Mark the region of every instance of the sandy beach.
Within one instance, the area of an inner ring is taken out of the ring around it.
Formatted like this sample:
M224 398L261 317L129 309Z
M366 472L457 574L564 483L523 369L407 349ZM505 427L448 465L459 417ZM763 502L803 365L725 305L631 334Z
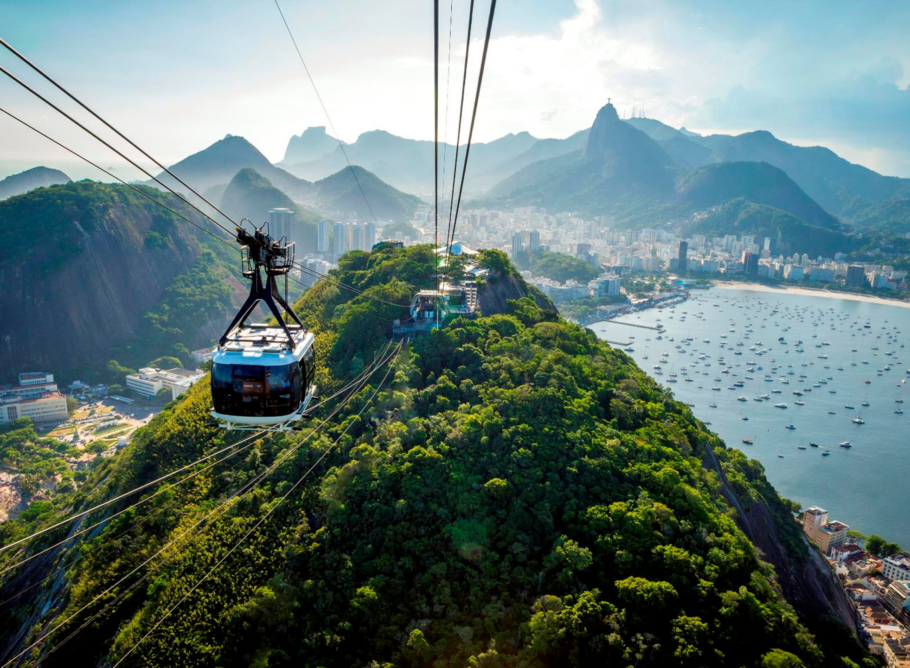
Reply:
M754 283L734 282L718 282L713 286L720 289L733 289L781 294L785 293L799 295L825 297L853 301L865 302L897 307L910 308L910 301L903 301L896 299L889 299L868 295L840 292L821 289L811 289L792 286L772 286Z

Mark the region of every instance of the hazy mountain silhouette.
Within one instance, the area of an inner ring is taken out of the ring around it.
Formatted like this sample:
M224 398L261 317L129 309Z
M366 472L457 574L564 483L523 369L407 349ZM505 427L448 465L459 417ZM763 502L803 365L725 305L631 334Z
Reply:
M766 205L788 212L809 224L830 229L840 229L841 225L837 219L826 211L810 197L783 171L765 162L729 162L709 165L683 174L677 182L676 191L683 199L697 208L707 208L737 198L743 198L754 203Z
M37 188L60 184L68 183L72 180L62 171L41 166L38 166L0 180L0 200L27 192Z
M327 133L325 126L309 127L300 135L292 136L288 144L282 164L292 165L298 163L313 161L328 155L338 148L338 140Z
M619 224L654 224L702 210L715 208L734 200L759 206L749 208L749 216L728 216L715 219L715 228L727 220L737 220L739 225L756 226L763 215L771 216L776 230L784 229L793 220L800 220L800 235L809 236L803 228L807 226L841 232L841 223L817 203L782 170L764 162L733 162L711 163L692 169L692 162L703 162L710 150L689 136L650 119L619 120L614 106L608 104L600 110L588 134L584 149L571 154L532 163L493 188L483 203L507 206L537 205L552 211L576 211L613 216Z
M713 162L748 161L758 161L765 162L781 169L825 209L836 215L844 214L856 196L872 202L910 196L910 179L884 176L864 167L851 163L824 147L798 147L778 139L767 131L755 131L736 136L716 135L692 139L711 149Z
M371 220L371 211L379 219L389 219L395 221L407 221L422 202L420 198L397 190L362 167L355 166L351 168L345 168L334 174L315 183L320 209L334 216ZM357 180L352 173L352 169L356 172ZM363 195L370 202L368 207Z
M296 212L297 219L302 225L300 234L294 239L298 244L297 253L315 252L316 248L316 223L322 218L319 214L297 203L255 170L251 168L243 168L233 177L222 195L220 207L234 219L248 218L257 226L269 220L269 211L275 208L287 208Z
M305 198L313 193L312 184L272 165L260 151L243 137L228 135L223 139L171 166L170 170L199 192L220 184L228 183L237 172L245 168L251 168L266 178L274 185L292 197L299 199ZM186 192L185 188L165 173L157 175L159 179L176 190Z
M432 193L434 185L433 173L434 145L432 141L406 139L381 130L362 133L356 141L345 148L350 163L362 167L397 189L413 193ZM538 140L527 132L507 135L492 142L472 144L468 175L481 174L525 152ZM347 166L344 155L337 144L332 152L317 159L286 166L288 170L299 177L315 181L337 173ZM439 165L445 164L445 178L450 184L455 152L454 145L439 144ZM465 151L463 146L461 152L462 159Z

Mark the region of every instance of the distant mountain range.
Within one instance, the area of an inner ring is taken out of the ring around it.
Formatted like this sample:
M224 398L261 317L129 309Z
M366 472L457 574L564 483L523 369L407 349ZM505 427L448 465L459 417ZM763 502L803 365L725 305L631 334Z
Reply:
M611 104L600 110L582 149L530 163L494 186L476 204L491 206L539 206L552 211L574 211L612 216L618 224L636 226L656 224L698 211L724 207L722 212L712 215L707 225L721 234L724 222L737 228L739 234L786 230L794 220L807 228L792 232L807 242L807 250L829 248L846 241L846 237L823 238L810 232L820 229L842 233L843 222L877 226L895 231L910 231L910 180L884 176L847 162L826 149L794 147L763 131L732 137L716 135L707 137L677 130L652 119L620 120ZM813 198L810 188L828 205Z
M595 145L589 145L592 128L580 131L565 139L538 139L525 132L473 146L465 190L478 201L500 205L534 203L552 210L573 210L617 214L625 222L634 222L646 207L659 218L667 215L680 200L687 206L728 201L728 195L774 206L771 195L783 173L787 178L785 199L792 197L791 183L801 189L802 204L788 200L782 210L796 205L793 215L810 217L806 223L830 227L835 217L846 223L909 231L910 179L883 176L864 167L850 163L824 147L799 147L780 140L764 130L735 135L702 135L646 118L619 119L613 111L608 125L600 124L609 134L595 138ZM400 190L424 194L432 192L432 142L406 139L378 130L362 134L357 141L344 147L350 160ZM326 134L324 128L311 128L290 140L282 167L299 177L316 181L340 170L347 164L336 139ZM731 168L699 174L695 183L684 172L722 163L765 163L779 171L762 168ZM445 179L450 183L454 146L442 144L439 152L445 156ZM639 136L621 132L624 125L639 131ZM712 192L710 184L716 180L719 191Z
M228 135L223 139L171 166L169 170L200 193L216 186L229 183L240 170L250 167L266 178L274 185L293 198L304 201L312 197L314 191L312 183L297 177L274 165L254 146L243 137ZM163 171L156 177L177 191L188 192L182 185Z
M72 182L70 178L63 172L55 169L39 166L5 178L0 181L0 200L25 193L36 188Z
M316 160L334 151L339 146L339 140L327 134L325 126L309 127L300 135L292 136L288 144L282 164L291 165Z
M432 141L405 139L380 130L362 133L355 142L345 147L347 157L353 165L361 166L399 190L419 194L432 194L434 187L433 167L434 161L434 145ZM489 172L495 173L501 164L514 159L531 148L538 140L526 132L507 135L490 143L474 143L471 148L469 174L476 189L480 183L494 183L497 177L485 178L481 176ZM317 158L289 165L287 158L280 164L298 177L311 180L319 180L339 171L347 165L344 154L336 142L332 148ZM287 153L310 155L318 154L320 146L326 146L320 133L312 133L308 130L300 137L292 138ZM451 173L455 155L455 146L442 143L439 147L440 165L446 165L444 172L446 181L451 184Z
M215 204L222 201L233 219L239 216L261 221L267 219L268 209L278 207L297 208L302 220L325 217L371 219L371 214L361 193L362 187L377 218L381 220L408 221L421 202L418 197L399 191L362 167L355 167L359 186L343 157L338 171L315 183L298 177L274 165L254 146L243 137L229 136L171 166L170 170ZM306 155L325 140L337 149L338 143L321 128L308 131L292 140L289 152L299 155ZM187 193L187 189L165 172L157 177L178 191ZM267 208L263 202L271 202Z
M659 142L666 151L685 166L697 167L714 162L733 162L744 161L765 162L782 170L829 213L846 218L860 210L857 200L868 203L903 197L910 198L910 179L884 176L864 167L848 162L825 147L799 147L780 140L767 131L750 132L735 136L723 135L702 136L677 130L652 119L630 119L626 122L641 130Z

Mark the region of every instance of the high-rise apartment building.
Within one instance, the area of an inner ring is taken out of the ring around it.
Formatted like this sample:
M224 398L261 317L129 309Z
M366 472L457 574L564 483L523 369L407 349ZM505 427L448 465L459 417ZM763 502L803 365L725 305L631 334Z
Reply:
M540 250L540 235L539 231L535 230L531 230L529 234L529 243L528 247L529 253L534 254L538 253Z
M687 257L688 247L688 242L684 240L679 242L678 253L678 261L677 268L679 273L686 273L688 270L688 261Z
M865 270L863 265L849 265L847 269L846 280L846 285L851 286L862 286L865 281Z
M297 243L296 215L293 210L286 208L277 208L269 210L269 234L273 239L278 240L284 238L291 243Z
M750 276L757 276L758 270L758 256L749 250L744 250L741 255L741 261L743 265L743 273Z
M344 223L336 222L333 227L332 252L337 257L343 256L348 249L348 231L347 227Z
M371 222L366 222L362 224L362 237L363 246L361 250L370 251L376 242L376 225Z
M317 252L322 253L327 253L330 249L329 241L332 224L329 220L322 220L318 222L317 235Z
M349 233L349 246L348 250L364 250L363 245L362 226L355 222L348 225Z
M511 248L511 256L513 260L519 257L523 251L523 247L521 235L518 231L512 235Z

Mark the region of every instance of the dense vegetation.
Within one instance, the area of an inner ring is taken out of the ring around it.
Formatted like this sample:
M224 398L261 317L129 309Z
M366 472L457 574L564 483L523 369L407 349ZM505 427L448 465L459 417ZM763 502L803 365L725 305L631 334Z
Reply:
M125 665L160 666L530 666L563 665L668 666L855 666L863 660L857 644L844 643L856 661L838 656L833 644L820 647L775 590L772 572L734 523L716 475L701 466L709 450L715 452L741 499L772 500L785 535L799 535L786 506L769 487L759 464L725 448L684 407L638 369L628 357L524 298L510 303L509 313L456 321L400 353L374 402L367 387L318 433L284 433L260 440L240 455L118 518L82 548L68 572L66 595L46 608L58 612L55 639L61 639L101 607L89 602L170 541L177 541L165 559L153 561L149 578L82 630L64 651L50 655L42 665L91 665L117 659L142 640ZM327 396L371 360L385 342L391 320L415 289L428 284L429 247L345 255L336 276L391 303L381 304L322 281L297 304L317 334L320 392ZM201 383L142 430L124 454L95 471L94 491L78 499L83 506L130 488L220 447L235 437L208 422L209 392ZM195 523L284 453L289 458L258 487L232 500L224 512L198 530ZM51 521L46 515L41 521L6 523L0 536L5 541ZM9 635L29 612L22 607L2 620ZM240 549L229 553L233 544L252 530Z
M542 252L530 255L530 268L533 276L543 276L563 283L569 280L574 280L581 284L586 284L598 276L598 270L587 262L579 258L566 254L551 252Z
M64 457L80 456L82 453L55 439L41 437L35 432L31 420L23 418L6 423L0 424L0 470L8 474L18 476L17 484L22 493L27 496L35 494L43 486L49 486L59 492L63 493L74 490L74 477ZM33 510L31 514L35 516L40 513L40 507ZM31 519L27 514L25 520Z

